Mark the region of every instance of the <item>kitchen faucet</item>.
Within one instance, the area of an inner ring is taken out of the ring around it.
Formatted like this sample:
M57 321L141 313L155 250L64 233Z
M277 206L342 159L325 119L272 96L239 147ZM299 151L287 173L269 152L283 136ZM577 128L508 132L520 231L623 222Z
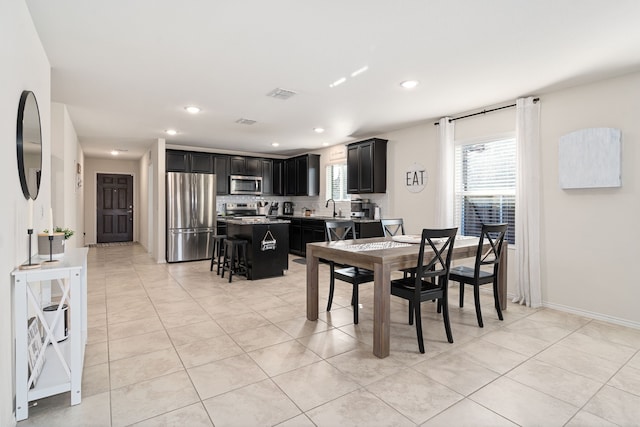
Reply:
M333 217L335 218L337 215L335 208L335 200L331 198L332 199L327 200L325 207L328 208L329 202L333 202Z

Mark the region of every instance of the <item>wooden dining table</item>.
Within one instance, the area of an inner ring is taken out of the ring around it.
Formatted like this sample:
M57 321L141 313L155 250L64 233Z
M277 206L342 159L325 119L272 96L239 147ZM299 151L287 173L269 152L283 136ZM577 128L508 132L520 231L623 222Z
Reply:
M380 237L378 238L360 239L329 242L308 243L306 247L307 301L307 319L313 321L318 319L318 299L319 294L318 277L320 259L367 269L374 271L373 332L373 354L381 359L387 357L390 352L390 288L391 272L405 268L416 267L420 245L394 241L392 237ZM462 236L456 239L451 259L475 258L479 238ZM506 309L506 268L507 244L505 240L501 256L498 287L499 298L502 309ZM429 256L430 249L425 248L425 259Z

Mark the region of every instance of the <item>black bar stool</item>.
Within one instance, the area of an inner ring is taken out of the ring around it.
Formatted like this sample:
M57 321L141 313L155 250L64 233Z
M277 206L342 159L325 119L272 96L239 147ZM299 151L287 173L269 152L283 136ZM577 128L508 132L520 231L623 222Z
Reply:
M221 260L224 250L223 246L225 238L228 236L224 235L211 235L212 241L212 256L211 260L210 271L213 271L213 267L215 262L217 268L215 274L220 275L221 266L222 266Z
M247 260L246 256L247 240L239 239L230 239L228 238L224 240L224 251L221 277L224 278L225 271L229 271L229 282L232 282L232 277L234 274L247 276Z

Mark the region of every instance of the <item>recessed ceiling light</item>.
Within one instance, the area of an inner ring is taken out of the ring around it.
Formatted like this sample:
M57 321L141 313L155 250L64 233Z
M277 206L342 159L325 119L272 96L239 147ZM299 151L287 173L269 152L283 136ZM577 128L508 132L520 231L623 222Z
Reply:
M177 130L173 129L168 129L164 132L167 134L173 136L177 134L178 133Z
M331 88L335 87L345 82L347 78L343 77L330 84L329 87Z
M193 106L187 106L186 105L185 110L191 114L196 114L200 112L201 111L199 107Z
M278 147L280 144L277 142L273 142L271 145L274 147Z
M323 142L322 144L323 146L327 146L330 144L327 142Z
M416 87L419 83L418 81L414 80L408 80L400 83L400 86L406 89L412 89Z
M317 133L322 133L326 130L324 128L320 127L315 127L313 130Z
M364 72L368 70L368 66L364 66L359 69L351 73L351 77L355 77Z
M109 153L114 156L115 156L119 155L119 151L117 150L113 150Z

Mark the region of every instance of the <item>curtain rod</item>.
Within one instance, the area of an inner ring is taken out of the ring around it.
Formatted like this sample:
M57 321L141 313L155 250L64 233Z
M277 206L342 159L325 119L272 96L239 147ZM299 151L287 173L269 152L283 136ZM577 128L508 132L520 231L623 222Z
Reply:
M516 106L516 104L510 104L512 105L508 105L478 112L466 115L459 117L449 119L449 123L457 120L475 116L492 112L508 108L511 108ZM539 98L534 98L533 101L535 103L539 101ZM439 125L439 121L433 124L435 125Z

